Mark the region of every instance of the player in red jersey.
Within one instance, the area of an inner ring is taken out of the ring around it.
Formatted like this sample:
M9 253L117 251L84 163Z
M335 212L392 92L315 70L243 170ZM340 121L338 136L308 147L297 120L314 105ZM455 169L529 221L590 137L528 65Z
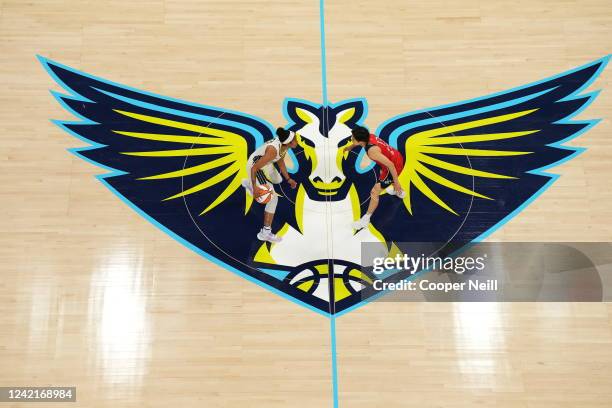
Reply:
M380 168L379 178L377 182L371 190L371 196L367 212L363 217L352 224L353 229L360 229L364 228L369 224L371 216L377 207L379 201L379 197L383 189L387 189L387 193L391 195L395 195L400 198L404 198L405 194L399 182L398 177L402 170L404 165L404 159L400 152L387 144L386 142L372 134L364 127L358 126L352 129L352 143L343 150L348 151L358 146L364 147L369 158L375 162Z

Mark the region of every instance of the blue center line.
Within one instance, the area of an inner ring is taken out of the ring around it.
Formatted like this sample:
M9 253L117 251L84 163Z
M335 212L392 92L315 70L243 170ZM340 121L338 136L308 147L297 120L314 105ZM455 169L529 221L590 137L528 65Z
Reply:
M330 323L332 379L332 386L333 404L334 408L339 408L338 393L337 353L336 336L336 329L334 312L333 308L335 300L333 294L333 290L330 290ZM327 81L327 75L325 33L324 4L324 0L320 0L320 33L321 55L321 70L322 92L323 105L328 106ZM334 271L332 266L328 272L328 278L330 281L330 285L334 285Z
M320 0L320 30L321 52L322 85L323 101L323 105L327 105L328 103L327 89L326 66L326 56L325 33L324 8L324 0Z
M337 363L337 359L336 336L336 327L335 322L336 318L333 314L330 318L331 345L332 371L332 378L333 398L334 408L338 408L339 405L338 400L338 386Z

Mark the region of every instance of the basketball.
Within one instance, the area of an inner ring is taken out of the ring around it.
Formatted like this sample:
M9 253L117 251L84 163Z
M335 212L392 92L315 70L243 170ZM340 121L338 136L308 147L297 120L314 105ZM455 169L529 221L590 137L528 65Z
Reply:
M263 184L265 185L260 185L256 186L256 193L254 194L258 195L255 199L258 203L263 204L264 204L268 203L271 199L274 192L273 188L269 185L267 184Z

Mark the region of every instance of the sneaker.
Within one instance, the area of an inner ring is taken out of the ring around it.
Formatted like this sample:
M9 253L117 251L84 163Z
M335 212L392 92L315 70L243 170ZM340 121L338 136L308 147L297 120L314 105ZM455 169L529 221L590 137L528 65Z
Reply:
M401 199L403 199L405 196L406 195L405 190L402 190L402 193L398 195L395 190L393 186L390 186L387 190L387 194L394 196L396 196Z
M358 230L362 229L367 227L370 221L368 217L365 216L356 221L351 224L353 229Z
M257 234L257 238L262 241L267 241L273 243L277 243L282 241L282 238L277 236L270 231L262 228Z

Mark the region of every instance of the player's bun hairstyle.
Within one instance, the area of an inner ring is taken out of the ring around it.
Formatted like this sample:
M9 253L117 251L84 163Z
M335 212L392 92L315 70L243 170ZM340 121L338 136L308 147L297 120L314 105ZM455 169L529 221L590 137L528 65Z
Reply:
M282 143L284 143L290 135L290 132L287 130L281 127L280 127L276 129L276 134L281 142Z
M354 138L359 142L366 142L366 144L369 140L370 135L368 130L364 127L360 126L356 126L351 131Z

